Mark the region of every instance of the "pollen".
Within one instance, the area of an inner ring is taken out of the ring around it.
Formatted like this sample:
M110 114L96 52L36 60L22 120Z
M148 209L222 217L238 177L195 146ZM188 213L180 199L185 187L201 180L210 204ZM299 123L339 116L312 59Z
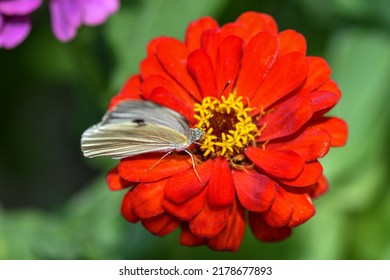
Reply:
M195 114L194 116L197 121L196 126L206 132L201 142L200 149L205 158L220 156L224 156L230 159L242 153L245 147L249 145L255 141L255 137L258 132L258 129L249 113L252 109L244 106L242 97L236 97L236 93L232 92L228 97L222 96L220 100L213 97L205 97L202 102L195 104L194 110Z

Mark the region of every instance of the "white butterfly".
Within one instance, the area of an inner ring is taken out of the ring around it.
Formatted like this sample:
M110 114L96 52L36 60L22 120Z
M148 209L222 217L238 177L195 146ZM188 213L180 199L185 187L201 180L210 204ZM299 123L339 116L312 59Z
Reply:
M180 114L170 109L148 101L140 100L123 101L111 111L107 112L102 119L102 121L86 130L82 135L81 140L81 146L84 156L90 158L100 156L108 156L115 159L119 159L147 153L160 152L165 154L152 168L161 160L174 151L183 151L190 155L194 170L200 181L200 178L195 168L195 164L193 156L187 149L191 144L203 137L204 133L200 128L190 128L187 120Z

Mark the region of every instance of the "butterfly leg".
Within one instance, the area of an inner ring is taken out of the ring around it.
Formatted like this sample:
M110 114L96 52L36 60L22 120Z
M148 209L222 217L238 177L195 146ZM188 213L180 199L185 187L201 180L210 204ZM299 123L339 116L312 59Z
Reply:
M146 173L150 172L153 168L159 164L166 156L170 155L173 151L173 150L166 153L166 154L162 156L159 160L150 167Z
M188 150L184 150L184 152L186 152L191 158L194 171L197 177L202 184L205 185L202 181L196 169L195 165L195 161L193 156Z

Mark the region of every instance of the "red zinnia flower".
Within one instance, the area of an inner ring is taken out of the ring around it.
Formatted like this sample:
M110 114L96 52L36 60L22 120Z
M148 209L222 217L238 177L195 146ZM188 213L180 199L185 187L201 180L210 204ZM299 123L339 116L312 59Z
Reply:
M191 246L206 244L212 249L236 251L240 246L246 226L246 215L253 234L262 241L278 241L290 236L292 228L305 222L315 214L315 208L311 200L327 191L328 186L318 159L326 155L330 147L344 145L347 137L347 125L340 118L323 116L340 100L341 93L335 82L330 79L330 68L323 58L306 56L306 42L302 35L293 30L278 31L276 23L270 15L253 12L243 13L235 22L220 27L211 17L205 17L191 23L187 29L185 43L170 37L161 37L151 41L147 49L147 57L141 63L140 74L130 78L119 94L112 99L110 110L123 100L132 99L143 99L152 101L173 109L187 118L191 126L202 128L206 133L199 146L195 144L189 149L198 162L196 169L202 181L198 179L192 167L191 160L185 153L176 153L168 156L151 170L148 170L161 158L162 154L148 154L122 159L117 167L110 171L107 177L109 187L113 190L130 188L123 199L122 214L130 222L142 222L143 226L155 235L163 236L180 227L182 231L180 239L181 244Z

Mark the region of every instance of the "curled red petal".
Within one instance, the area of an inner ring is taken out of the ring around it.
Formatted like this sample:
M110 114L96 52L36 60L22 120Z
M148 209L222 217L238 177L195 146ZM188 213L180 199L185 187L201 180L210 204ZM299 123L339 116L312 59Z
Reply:
M116 191L117 190L121 190L129 187L133 185L134 183L127 181L121 178L118 171L117 166L116 166L107 173L106 177L106 181L110 190Z
M295 178L302 172L305 163L302 157L296 153L292 151L286 150L262 150L264 149L248 146L245 151L245 155L259 168L263 170L267 173L273 176L283 178Z
M292 203L289 199L287 194L284 189L279 186L276 186L275 191L275 198L271 208L263 214L264 221L271 227L276 228L286 226L290 220L292 216L293 212L293 207Z
M151 154L144 154L131 157L127 158L121 160L118 166L118 170L121 177L127 181L138 182L150 182L160 180L171 176L186 170L192 168L192 164L191 159L187 154L183 155L170 155L162 159L161 159L164 154L160 153L155 153Z
M236 87L239 95L242 96L251 98L255 93L258 87L270 70L277 56L279 43L277 36L268 32L261 32L254 37L244 49L239 76L238 77Z
M209 247L215 250L222 251L232 251L234 252L238 250L241 244L245 231L246 222L245 221L245 210L235 198L235 203L234 203L228 218L226 225L222 231L215 237L210 239L208 243Z
M207 197L208 203L210 207L225 207L230 205L233 203L235 194L234 188L234 184L230 169L229 164L226 158L222 157L217 157L214 161L213 171L207 184Z
M329 80L317 89L320 91L326 91L331 92L335 94L340 98L342 94L341 95L341 91L336 83L333 80Z
M164 212L162 205L164 196L164 188L167 181L166 179L155 182L149 183L142 183L133 188L131 192L131 202L133 210L136 215L142 219L149 218L156 216Z
M142 223L145 228L153 234L159 236L164 236L170 233L176 229L180 224L179 220L165 213L163 213L159 215L151 218L145 219L142 220Z
M317 115L312 118L314 118L317 116L321 116L327 112L331 109L336 105L340 98L340 96L335 93L327 91L316 91L311 93L311 95L313 110L316 114Z
M183 227L182 225L182 231L180 237L180 244L182 245L194 247L192 246L199 246L205 244L207 244L207 240L209 239L198 237L192 233L188 227L188 225L184 225Z
M177 112L181 114L191 123L195 123L197 121L196 120L193 115L193 110L192 103L194 102L189 102L183 103L183 101L179 99L176 95L171 92L167 91L166 89L161 87L156 87L151 93L147 99L154 102L164 106L172 109Z
M280 56L293 52L299 52L305 55L306 54L307 46L305 37L301 34L297 32L294 30L288 29L290 30L285 30L279 33L279 37L280 45L279 54Z
M261 214L252 212L249 212L249 224L252 231L255 237L261 241L269 242L273 242L280 241L285 239L291 235L291 228L287 227L287 226L275 228L268 225L264 220L264 219Z
M202 97L211 96L218 97L217 89L216 84L215 74L211 60L207 53L205 51L198 49L191 53L188 57L187 63L189 72L196 83L200 93Z
M314 184L308 187L306 187L306 191L310 194L311 198L314 199L319 197L328 191L329 187L328 181L327 180L325 176L321 176L316 184Z
M237 78L240 67L243 48L243 41L241 38L231 35L224 39L221 43L218 48L217 56L216 69L217 91L218 95L222 94L223 90L225 90L225 95L233 91L233 87ZM225 89L225 86L227 82L231 82L229 86Z
M270 140L290 135L299 130L302 126L308 122L312 116L313 113L312 108L312 101L308 95L298 95L284 102L272 112L260 119L258 126L265 126L261 134L258 138L259 141L263 141Z
M212 18L210 17L204 17L190 23L187 28L185 41L189 52L191 52L201 47L201 39L204 32L211 29L218 29L219 27L218 23Z
M122 201L121 208L121 213L124 218L128 221L132 223L135 223L139 221L140 219L135 213L133 210L131 199L131 191L128 191L125 195Z
M317 120L313 123L313 127L320 128L326 130L332 136L331 141L331 146L335 146L338 147L343 146L346 144L348 133L348 129L347 125L345 121L339 118L335 117L322 117Z
M317 57L308 57L310 65L309 70L306 81L305 82L300 90L301 95L302 94L311 92L317 89L324 84L329 80L331 74L331 70L328 64L323 58Z
M206 199L205 204L201 211L190 221L189 226L192 233L197 236L203 238L210 238L214 237L222 231L226 224L230 211L229 207L219 208L213 208L209 206Z
M126 81L125 85L122 88L119 93L112 98L108 109L109 111L111 110L124 100L139 99L141 98L141 92L139 89L139 87L141 83L140 76L138 75L134 75Z
M303 82L307 75L309 67L308 60L304 54L297 52L293 52L277 58L271 69L251 100L251 105L258 107L262 106L262 108L266 109L270 106L297 88Z
M292 228L297 226L307 221L314 215L316 211L311 199L309 195L306 190L302 188L284 187L289 198L293 205L294 210L291 218L287 226Z
M247 173L243 171L235 171L233 177L238 198L240 202L244 207L250 211L257 212L263 212L269 209L274 201L275 195L275 188L277 184L266 176L261 174L255 173Z
M180 204L176 204L166 199L163 202L163 206L164 208L167 212L183 221L189 221L200 212L204 205L206 200L206 196L207 192L205 188L202 191L192 196L184 202Z
M297 178L291 179L280 179L279 181L284 184L289 186L300 187L304 187L312 185L316 183L319 179L322 174L323 170L322 165L317 161L312 161L314 162L309 162L305 163L303 170L299 175Z
M195 99L200 100L202 99L197 86L189 74L187 70L187 63L188 51L187 47L183 43L176 39L171 38L170 40L166 40L158 45L156 49L158 58L163 67L167 73L192 95Z
M214 161L210 159L195 167L202 181L201 183L192 168L177 174L170 177L165 187L165 198L176 204L181 204L189 198L203 190L211 175L213 168Z
M329 150L331 141L331 135L326 131L322 129L313 127L309 127L297 135L294 134L293 136L281 139L278 139L267 144L267 149L272 150L290 150L295 152L307 161L312 161L321 158L327 154Z

